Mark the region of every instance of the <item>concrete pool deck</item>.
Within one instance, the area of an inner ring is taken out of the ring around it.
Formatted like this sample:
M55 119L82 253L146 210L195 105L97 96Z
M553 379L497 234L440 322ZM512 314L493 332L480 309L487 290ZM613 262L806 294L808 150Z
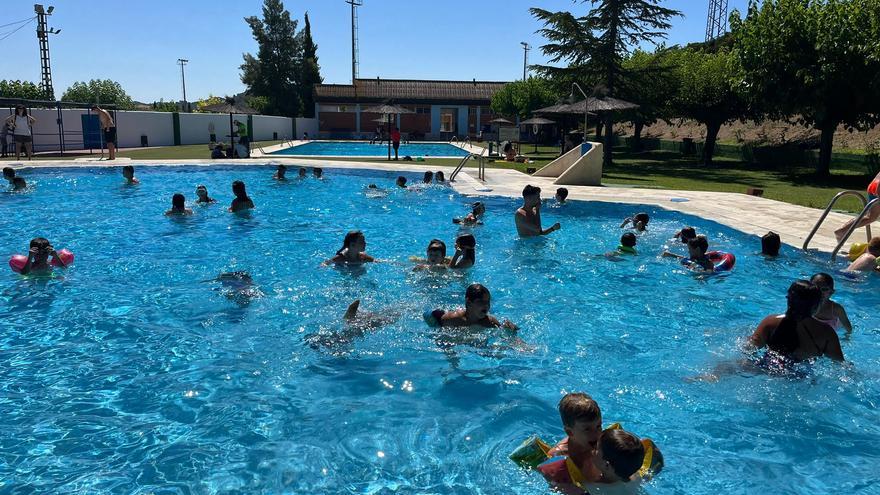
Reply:
M607 186L566 186L569 191L569 199L574 200L642 204L693 215L720 223L746 233L760 236L771 230L778 233L784 243L799 249L822 212L820 210L738 193L672 190ZM90 158L74 160L47 160L3 163L15 168L96 167L195 165L247 166L285 164L293 167L298 165L310 167L358 169L370 169L393 172L417 172L442 170L449 177L453 171L452 167L430 166L413 162L361 162L295 158L274 156L255 159L223 160L129 160L112 162ZM485 182L478 181L476 168L465 168L452 185L457 192L472 196L496 196L520 198L523 187L528 184L541 187L545 198L552 197L557 187L551 178L534 177L509 169L485 169ZM834 230L854 215L831 212L811 243L810 248L829 253L836 247ZM851 242L862 242L865 237L863 228L852 236Z

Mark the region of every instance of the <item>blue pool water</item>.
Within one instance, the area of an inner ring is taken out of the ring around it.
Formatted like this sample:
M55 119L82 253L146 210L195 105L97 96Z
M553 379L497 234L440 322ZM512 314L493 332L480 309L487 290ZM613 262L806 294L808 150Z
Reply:
M365 156L387 157L388 153L388 147L387 142L383 144L371 144L367 142L343 141L315 141L274 152L270 154L277 155L316 156ZM444 143L432 143L412 142L410 143L402 143L398 151L400 157L409 156L414 157L436 156L449 157L465 157L468 153L459 147ZM394 153L392 148L392 158Z
M666 457L667 469L644 489L648 493L877 493L878 397L880 297L876 281L854 282L839 278L836 299L847 307L856 330L842 345L849 367L820 362L808 379L793 380L732 369L715 384L688 379L740 359L740 344L764 315L785 310L785 290L793 279L836 268L787 248L777 261L757 257L759 240L711 222L650 207L577 202L543 210L545 223L562 222L562 230L543 240L518 240L513 231L514 200L488 197L485 225L473 228L478 241L477 266L463 273L414 273L408 256L421 254L434 236L451 244L459 229L449 218L466 212L469 199L441 186L368 198L363 191L368 182L390 187L396 174L327 169L325 179L275 183L269 167L139 167L140 186L122 186L118 170L86 169L22 171L33 189L25 194L0 193L0 254L23 253L31 236L41 234L78 255L74 266L50 279L24 278L4 270L0 276L0 493L179 493L524 494L547 493L540 477L518 470L506 457L530 433L552 440L564 435L554 406L565 391L587 390L599 401L605 417L657 442ZM492 291L493 313L517 322L528 348L514 347L498 333L438 333L421 322L424 309L461 305L467 284L480 281ZM682 224L693 224L717 247L737 253L738 264L731 275L699 279L657 255ZM653 214L649 232L639 238L640 257L615 264L595 255L616 247L621 218L640 209ZM364 230L370 254L387 261L359 269L321 268L353 227ZM400 313L396 323L369 332L346 332L340 317L355 297L365 311ZM197 184L204 184L221 203L195 209L191 218L164 218L172 192L183 191L191 201ZM228 299L213 277L230 270L249 270L264 297ZM248 217L226 213L233 179L243 179L258 208ZM460 343L444 353L438 341Z

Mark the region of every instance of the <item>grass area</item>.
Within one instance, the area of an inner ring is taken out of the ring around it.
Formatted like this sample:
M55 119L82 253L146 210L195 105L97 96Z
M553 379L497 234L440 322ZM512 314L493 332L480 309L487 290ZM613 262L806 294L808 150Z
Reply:
M696 158L665 151L633 152L620 147L615 151L614 164L603 172L603 183L607 185L650 188L744 193L748 187L764 188L764 197L809 207L824 208L836 193L845 189L863 191L872 178L863 171L835 168L833 177L818 179L811 168L792 168L766 169L732 159L718 158L714 166L708 168L699 163ZM206 144L120 151L119 156L145 160L208 159L210 155ZM487 163L487 167L513 169L524 173L527 167L540 168L558 156L558 148L539 146L536 154L533 146L524 146L523 150L535 163L524 164L499 161ZM456 166L459 159L429 158L422 162L404 162L430 166ZM859 211L862 207L856 199L847 198L837 203L840 210ZM364 159L332 159L334 160L387 163L384 158ZM266 147L281 141L263 141L255 144ZM471 161L468 167L476 167Z

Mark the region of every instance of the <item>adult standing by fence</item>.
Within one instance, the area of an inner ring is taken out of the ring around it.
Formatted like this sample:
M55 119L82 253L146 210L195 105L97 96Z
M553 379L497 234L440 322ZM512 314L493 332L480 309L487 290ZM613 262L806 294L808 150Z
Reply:
M24 148L29 160L32 159L33 149L33 126L36 122L35 118L29 115L28 109L24 105L18 104L15 109L15 113L7 118L5 123L12 131L16 155L16 159L20 159L21 148Z
M109 160L115 160L117 136L115 123L110 113L96 105L92 105L92 110L98 115L100 123L104 136L104 140L107 146Z

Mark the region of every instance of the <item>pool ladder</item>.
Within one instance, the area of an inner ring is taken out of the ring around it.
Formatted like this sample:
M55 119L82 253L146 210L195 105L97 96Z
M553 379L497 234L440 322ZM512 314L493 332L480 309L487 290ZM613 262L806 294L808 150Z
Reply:
M835 262L837 254L856 229L858 224L878 202L880 199L874 199L869 202L865 196L859 191L851 190L847 190L841 192L834 196L815 225L803 244L803 251L807 250L810 242L838 200L846 196L855 196L859 198L863 205L863 209L855 219L852 225L838 243L832 252L831 259ZM870 225L865 226L868 242L872 237Z
M478 176L479 180L484 181L485 179L485 158L484 154L486 151L485 147L479 154L470 153L462 158L451 175L449 180L453 182L462 169L472 158L476 158L478 161Z

